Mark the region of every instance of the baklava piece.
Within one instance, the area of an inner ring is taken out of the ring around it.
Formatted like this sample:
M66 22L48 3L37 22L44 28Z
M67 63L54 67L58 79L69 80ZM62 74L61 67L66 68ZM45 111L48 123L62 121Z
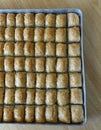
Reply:
M68 86L68 74L58 74L57 77L57 88L68 88L69 84Z
M26 78L27 82L27 88L35 88L35 80L36 82L35 74L33 73L27 73L27 80Z
M34 26L34 14L32 13L25 13L24 18L24 22L25 26Z
M34 37L34 32L33 28L24 28L23 34L24 40L25 41L33 41Z
M15 41L23 41L23 28L16 28L15 31Z
M10 41L14 41L15 37L15 29L10 27L9 27L5 29L5 40Z
M47 14L45 18L45 25L48 27L55 27L55 15L53 14Z
M55 56L55 43L48 42L47 44L46 42L46 56Z
M35 66L36 72L43 72L45 69L45 58L36 58L35 61L36 65Z
M53 28L46 28L44 34L44 41L46 42L50 42L54 41L55 37L55 29Z
M35 114L34 108L35 110L34 106L26 106L25 111L25 121L28 122L34 122L35 118L34 120Z
M71 110L72 122L75 123L80 123L84 121L84 117L83 106L79 105L73 105L71 106Z
M81 70L81 59L77 57L78 58L69 58L69 70L70 72L74 72L78 71L79 73Z
M5 106L3 112L3 121L6 122L13 122L14 120L14 108L10 106Z
M15 75L15 83L16 87L25 87L26 75L24 72L17 72Z
M15 106L14 111L14 118L15 122L20 122L18 123L23 122L24 122L24 117L25 119L24 115L25 111L24 113L24 107L22 106Z
M75 89L71 89L71 103L76 104L82 104L83 103L83 99L82 90L78 88L73 88Z
M35 104L40 105L45 104L45 90L36 90L35 99Z
M16 26L19 27L23 27L24 25L24 15L22 13L18 13L17 15L16 13Z
M1 72L0 73L0 87L4 87L5 85L5 74Z
M66 105L70 102L69 91L70 90L64 89L62 90L58 90L57 95L57 99L58 105L63 106L61 105Z
M66 42L66 29L64 28L60 28L56 29L56 37L55 41L58 42Z
M14 65L15 71L23 71L24 69L25 63L25 59L21 57L16 57L14 60Z
M80 31L79 27L75 27L71 28L68 28L68 41L71 42L79 42L80 40Z
M15 26L15 14L13 13L8 13L7 16L7 26Z
M0 105L0 123L2 121L3 113L3 109Z
M71 56L80 56L80 43L75 43L71 44L68 44L68 55Z
M3 71L4 69L4 58L2 57L0 57L0 71Z
M0 41L4 41L5 39L5 35L4 37L5 33L5 29L1 27L0 28Z
M68 67L68 63L67 58L57 58L56 71L59 72L67 72Z
M3 27L1 26L5 27L6 25L6 14L2 13L0 13L0 26Z
M27 89L26 98L26 104L34 104L35 98L35 90L31 89Z
M0 88L0 104L3 104L4 94L4 89L2 88Z
M11 56L15 55L14 54L14 43L10 42L6 42L4 45L4 55Z
M15 73L9 72L5 74L5 86L9 88L14 88L15 86Z
M24 54L24 43L22 42L16 42L15 45L15 51L14 49L15 53L15 56L23 56Z
M56 17L56 27L66 27L66 14L58 14Z
M56 58L46 58L46 72L55 72L56 70Z
M68 24L69 28L71 26L79 26L80 25L79 18L78 14L74 13L68 13Z
M66 44L65 44L60 43L56 44L56 56L67 56L67 48Z
M56 90L47 90L46 93L46 104L48 105L52 105L56 103L57 99Z
M37 73L36 76L36 88L45 88L46 75L46 74L41 73Z
M35 56L44 56L45 50L45 43L41 42L37 42L36 44L35 42Z
M45 121L45 106L36 106L35 109L35 121L38 123L44 123Z
M57 107L54 105L50 106L46 106L45 116L46 118L46 122L52 123L56 123L57 121L58 115L57 111Z
M47 74L46 79L46 88L56 88L56 74Z
M43 13L37 13L35 16L35 25L38 26L44 26L45 20L45 14Z
M5 94L4 103L7 104L13 104L14 102L14 94L15 90L13 89L5 89Z
M34 36L34 40L35 42L39 42L44 41L44 28L37 28L39 27L35 28Z
M14 58L10 57L6 57L4 60L4 65L5 71L13 71L14 69Z
M26 90L24 89L16 89L15 92L15 104L24 104L26 100Z
M82 85L82 77L80 73L70 73L70 87L81 87Z
M59 122L68 123L70 123L70 115L69 106L59 106L58 109L58 114Z
M34 43L32 42L26 42L24 46L24 55L27 56L34 56Z
M34 71L34 58L26 58L25 63L25 70L29 72Z
M2 42L0 42L0 56L3 56L4 53L4 49L3 51L4 47L4 43Z

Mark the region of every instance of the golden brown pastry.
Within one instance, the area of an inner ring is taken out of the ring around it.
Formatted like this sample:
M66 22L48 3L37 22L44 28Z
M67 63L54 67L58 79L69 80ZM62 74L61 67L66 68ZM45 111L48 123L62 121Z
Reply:
M10 57L6 57L4 60L4 65L5 71L13 71L14 69L14 58Z
M80 22L79 23L79 18L78 14L74 13L68 13L68 24L69 28L71 26L79 26Z
M33 41L34 33L34 32L33 28L24 28L23 33L24 41Z
M4 45L4 55L11 56L15 55L14 54L14 43L10 42L6 42Z
M28 122L34 122L34 117L35 115L34 108L35 110L34 106L26 106L25 111L25 121Z
M66 14L58 14L56 17L56 27L66 27Z
M69 58L69 71L72 72L76 72L76 71L80 72L81 70L81 60L78 56L77 58Z
M55 72L56 70L56 58L46 58L46 72Z
M62 90L58 90L57 95L57 99L58 105L62 106L63 105L67 105L70 101L69 94L69 90L68 89L64 89Z
M2 57L0 57L0 71L3 71L4 69L4 58Z
M2 72L0 72L0 87L4 87L5 85L5 74Z
M0 105L0 123L2 121L3 109Z
M80 56L80 43L75 43L71 44L68 44L68 55L71 56Z
M34 26L34 14L32 13L25 13L24 18L24 22L25 26Z
M17 106L15 106L14 111L14 118L15 122L24 122L24 107L19 105Z
M68 59L66 58L57 58L56 71L59 72L67 72L67 71L68 67L67 69L68 65Z
M45 25L48 27L54 27L55 25L55 14L47 14L45 18Z
M15 31L15 41L23 41L23 28L16 28Z
M36 72L43 72L45 69L45 58L36 58L35 61L36 65L35 66Z
M13 13L8 13L7 16L7 26L15 26L15 14Z
M45 14L43 13L37 13L35 16L35 25L38 26L44 26L45 20Z
M4 37L5 32L5 28L0 27L0 41L4 41L5 39L5 35Z
M66 42L66 29L64 28L60 28L56 29L56 42Z
M15 51L14 49L15 53L15 56L23 56L24 54L24 43L22 42L17 42L13 45L15 45Z
M35 74L33 73L27 73L27 79L26 77L27 83L27 88L35 88L35 80L36 82Z
M84 118L84 114L82 105L73 105L71 106L71 110L72 122L74 123L78 123L83 122Z
M66 123L70 123L70 115L69 106L59 106L58 109L58 117L60 122Z
M58 74L57 77L57 88L68 88L69 84L68 83L68 74Z
M16 89L15 92L15 104L24 104L26 100L26 89Z
M15 73L11 72L9 72L5 74L5 86L9 88L14 88L15 86Z
M55 43L48 42L47 44L46 42L46 56L55 56Z
M23 27L24 25L24 15L22 13L18 13L17 15L16 13L16 26L19 27Z
M26 74L23 72L17 72L15 75L15 83L16 87L25 87Z
M21 57L16 57L14 60L14 65L15 71L23 71L24 69L25 63L25 59Z
M35 42L35 56L44 56L45 50L45 43L41 42L37 42L36 44Z
M26 58L25 63L25 70L29 72L34 71L34 66L35 62L34 64L34 58Z
M27 89L26 96L26 104L34 104L35 100L35 90L31 89Z
M0 56L3 56L4 52L3 50L4 46L4 43L2 42L0 42Z
M34 56L34 43L32 42L26 42L24 46L24 55L27 56Z
M70 73L70 87L81 87L82 85L82 78L81 73Z
M57 121L58 114L57 111L57 107L54 105L50 106L46 106L45 116L46 118L46 122L52 123L56 123Z
M0 13L0 26L4 26L2 27L6 26L6 14L2 13Z
M56 44L56 56L67 56L67 48L66 44L65 44L60 43Z
M71 42L79 42L80 40L80 31L79 27L71 27L73 28L68 28L68 41Z
M50 74L52 73L46 75L46 88L56 88L56 74Z
M14 41L15 37L15 35L14 30L15 32L14 28L10 27L9 27L5 29L5 40L10 41ZM4 40L4 39L3 38L3 40Z
M56 103L57 99L56 95L57 97L56 92L56 90L47 90L46 93L46 104L49 105L54 105Z
M36 27L35 29L34 36L34 40L35 42L39 42L44 41L44 28L40 28Z
M3 104L4 94L4 89L2 88L0 88L0 104Z
M13 104L14 102L14 91L16 90L12 89L5 89L5 94L4 103L7 104Z
M41 90L37 89L36 91L35 98L35 104L40 105L45 104L45 90Z
M38 123L44 123L45 121L45 106L36 106L35 109L35 121Z
M37 73L36 76L36 88L45 88L46 75L47 74L41 73Z
M82 90L78 88L73 88L75 89L71 89L71 103L76 104L83 104L83 99Z
M11 106L5 106L3 112L3 121L6 122L13 122L14 120L14 112L12 111L15 109Z
M44 40L45 42L49 42L54 41L55 37L55 29L53 28L46 28L44 34Z

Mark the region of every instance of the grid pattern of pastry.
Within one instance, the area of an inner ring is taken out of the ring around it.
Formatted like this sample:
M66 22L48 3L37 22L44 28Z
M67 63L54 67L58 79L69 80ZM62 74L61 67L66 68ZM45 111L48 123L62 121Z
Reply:
M2 13L0 15L0 122L22 122L45 123L82 123L84 119L83 102L82 80L81 65L80 36L80 20L79 15L75 13L59 14L54 14L36 13L38 14L30 13L17 13L19 14L11 13L6 14Z

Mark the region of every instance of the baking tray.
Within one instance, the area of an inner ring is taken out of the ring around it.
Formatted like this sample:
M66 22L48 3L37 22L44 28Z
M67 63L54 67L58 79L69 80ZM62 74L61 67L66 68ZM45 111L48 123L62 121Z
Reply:
M69 13L77 13L79 15L80 21L80 31L81 39L80 37L81 50L81 54L82 68L81 73L82 71L82 83L83 97L83 101L84 117L84 121L81 123L54 123L56 124L52 123L54 124L50 123L42 123L44 124L38 123L19 123L15 122L9 123L1 122L0 124L24 124L37 125L41 124L42 125L84 125L87 121L87 116L86 101L86 91L85 78L85 74L84 59L84 53L83 38L83 15L81 10L77 8L64 8L62 9L0 9L0 13L16 13L14 14L19 13L24 13L28 12L37 13L47 13L45 14L50 13L56 14Z

